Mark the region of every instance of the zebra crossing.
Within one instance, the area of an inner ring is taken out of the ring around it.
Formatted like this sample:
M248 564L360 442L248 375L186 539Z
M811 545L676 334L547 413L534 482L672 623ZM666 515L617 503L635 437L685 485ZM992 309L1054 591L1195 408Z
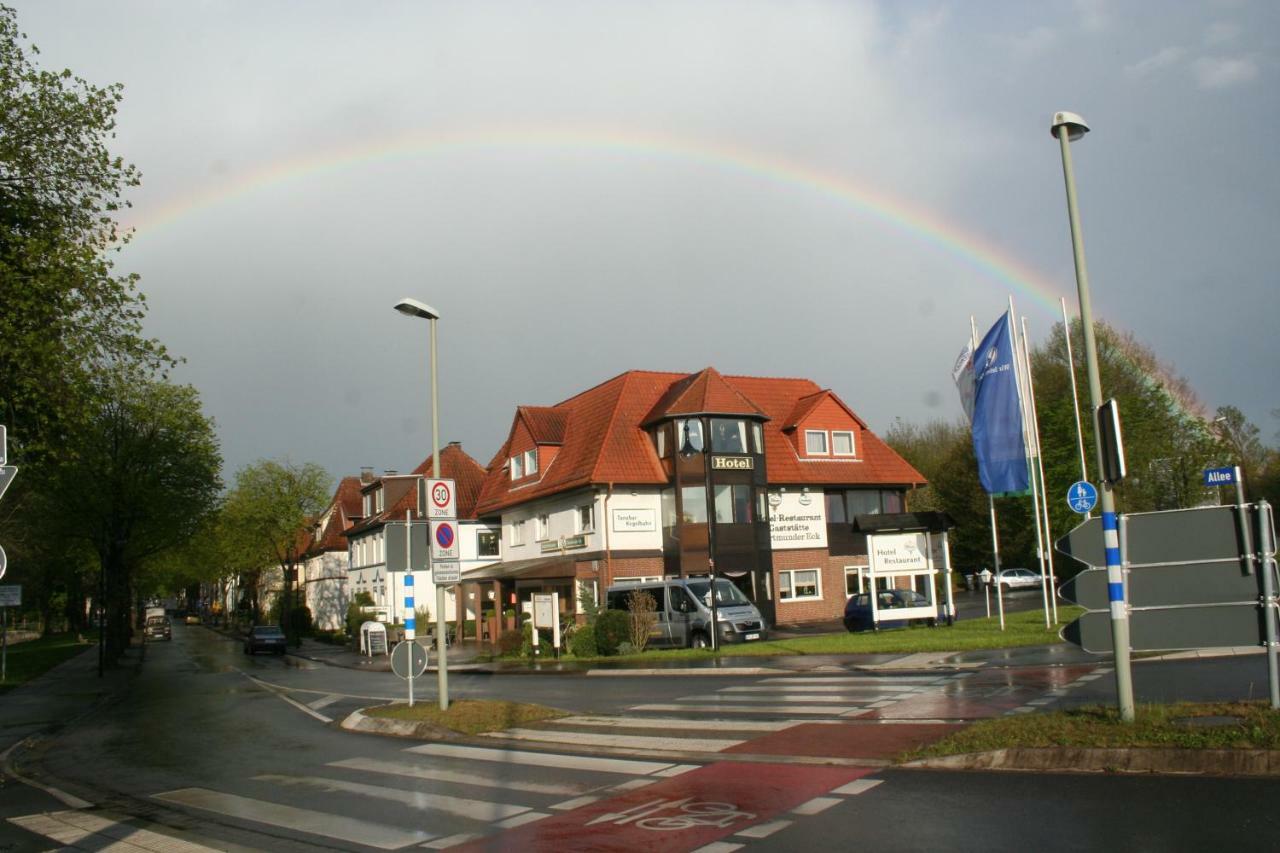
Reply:
M851 674L767 677L750 684L722 687L710 693L692 693L670 701L638 704L616 716L576 715L548 721L529 727L491 733L488 737L509 741L535 742L567 748L610 748L622 750L695 753L718 753L738 747L754 738L808 723L843 723L874 713L880 718L891 717L893 706L928 697L938 697L970 675L966 672L956 673L898 676Z

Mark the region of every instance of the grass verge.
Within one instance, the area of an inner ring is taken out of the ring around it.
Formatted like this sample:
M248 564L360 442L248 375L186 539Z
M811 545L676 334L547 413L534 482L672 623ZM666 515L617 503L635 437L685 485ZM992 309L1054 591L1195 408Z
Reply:
M40 675L84 650L91 643L80 642L76 634L61 634L35 639L7 647L6 678L0 681L0 692L5 692Z
M1280 749L1280 711L1272 711L1267 702L1228 702L1224 703L1180 703L1136 706L1133 724L1121 722L1117 708L1109 706L1089 706L1058 712L997 718L979 722L940 741L903 754L901 760L989 751L1004 748L1171 748L1194 749ZM1216 717L1229 718L1224 720L1208 720Z
M435 724L465 734L475 734L492 731L497 731L524 724L566 716L567 712L539 705L495 700L459 700L451 703L448 711L441 711L437 703L420 703L411 707L400 703L367 709L363 712L368 716Z
M1084 609L1074 606L1059 606L1059 624L1046 631L1042 610L1024 611L1007 615L1005 631L1001 631L997 617L957 621L950 627L917 626L876 632L832 633L788 639L725 646L719 654L729 656L825 655L832 654L949 652L1056 644L1061 642L1057 631L1082 613ZM681 649L654 649L636 655L566 659L573 661L662 661L715 658L718 654L705 650Z

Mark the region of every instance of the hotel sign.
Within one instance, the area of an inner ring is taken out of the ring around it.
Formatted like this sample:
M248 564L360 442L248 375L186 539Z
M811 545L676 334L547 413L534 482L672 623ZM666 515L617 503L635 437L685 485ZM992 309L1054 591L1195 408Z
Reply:
M890 574L924 572L930 570L929 549L926 535L922 533L907 533L905 534L875 535L868 537L868 549L870 553L870 562L873 574Z
M805 549L822 549L827 547L827 534L825 508L821 493L814 496L799 494L793 491L777 493L770 499L769 521L771 545L772 550Z
M741 456L711 455L711 466L713 470L754 470L754 459L750 456Z

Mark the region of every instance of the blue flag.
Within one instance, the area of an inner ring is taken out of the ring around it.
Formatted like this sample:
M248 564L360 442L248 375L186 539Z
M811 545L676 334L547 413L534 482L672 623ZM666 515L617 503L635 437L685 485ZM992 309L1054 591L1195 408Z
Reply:
M982 486L986 492L993 495L1026 493L1030 487L1021 405L1010 314L1006 312L984 337L974 353L973 364L975 392L972 425L973 442Z

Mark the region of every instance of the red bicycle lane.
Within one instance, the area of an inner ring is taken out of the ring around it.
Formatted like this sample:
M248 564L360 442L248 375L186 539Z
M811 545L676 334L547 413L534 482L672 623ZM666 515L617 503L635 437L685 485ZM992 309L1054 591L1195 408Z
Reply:
M626 851L641 849L656 851L690 851L773 818L872 773L875 768L759 763L725 763L707 765L672 778L492 836L453 849L473 851Z

